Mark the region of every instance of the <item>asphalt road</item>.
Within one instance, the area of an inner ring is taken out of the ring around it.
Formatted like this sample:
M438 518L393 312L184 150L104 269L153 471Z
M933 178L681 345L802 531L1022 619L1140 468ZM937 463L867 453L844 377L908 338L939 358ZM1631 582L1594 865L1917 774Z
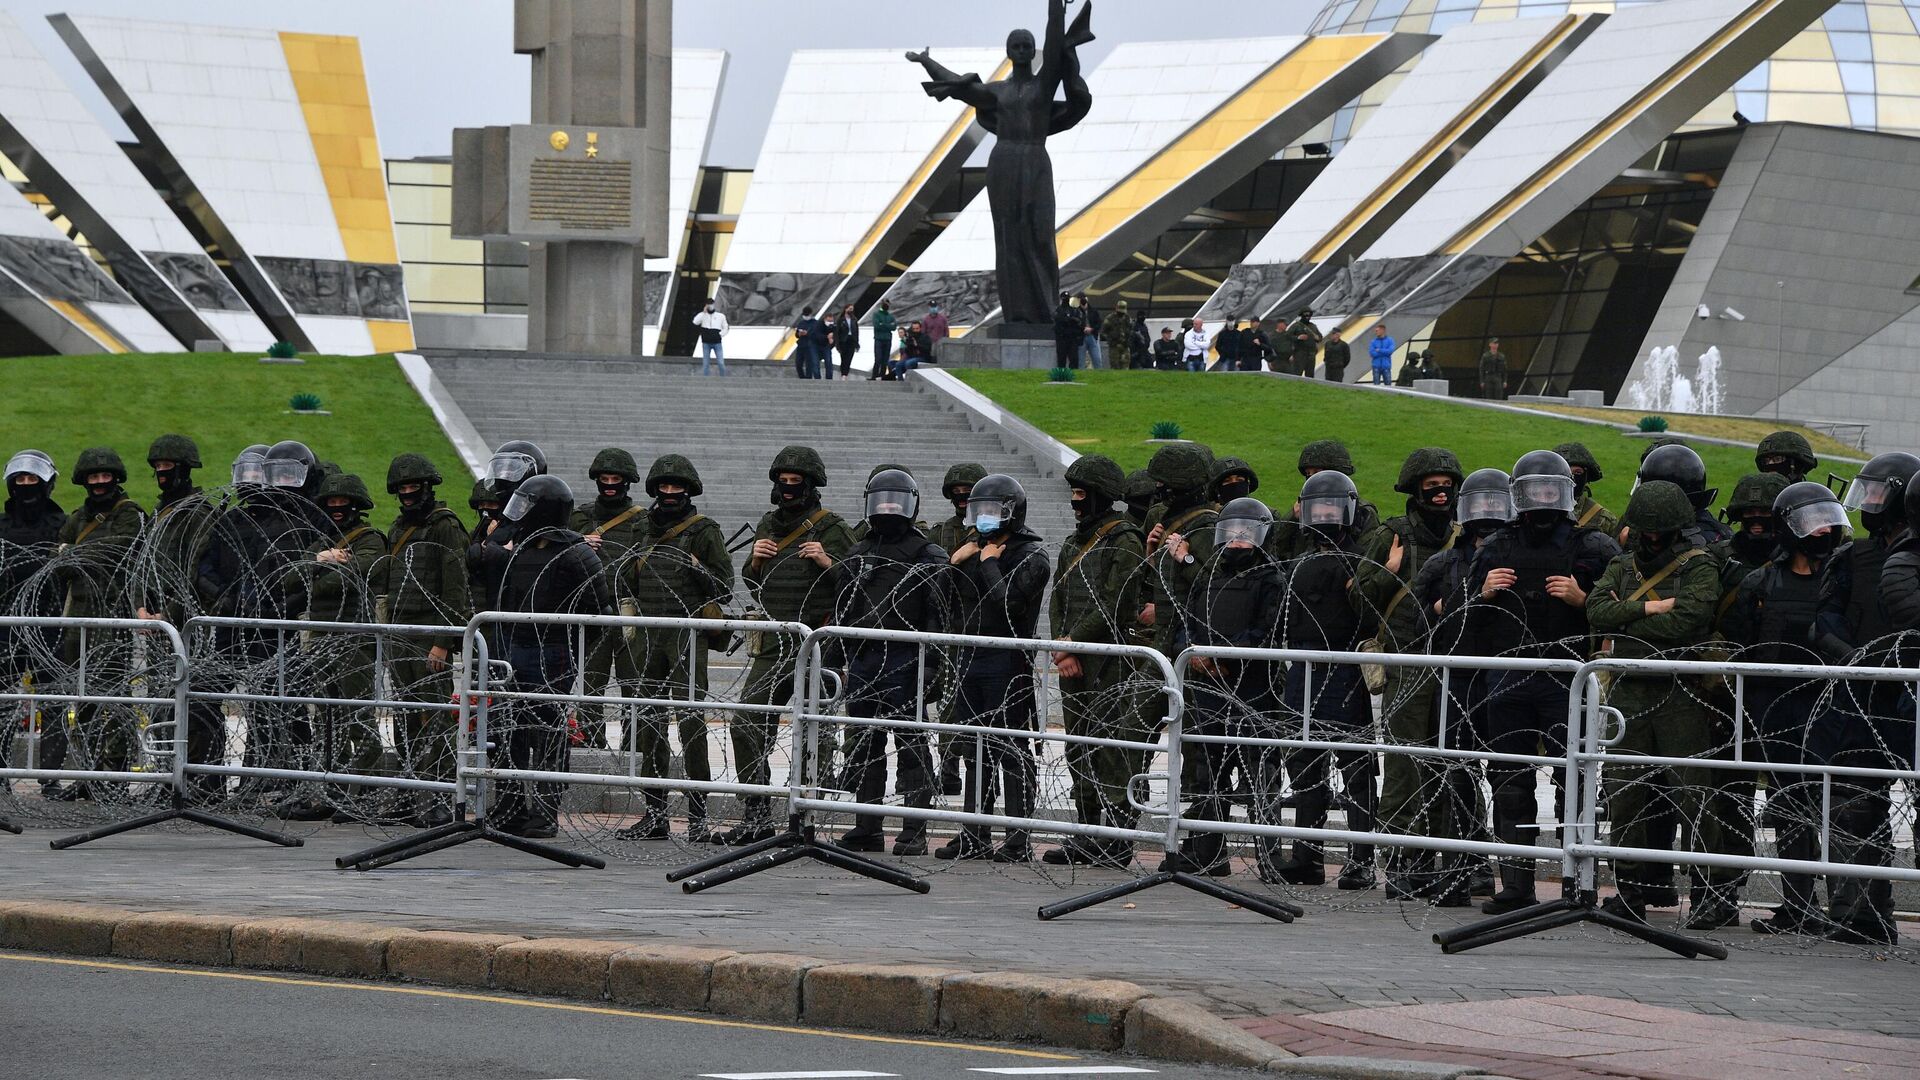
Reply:
M528 1080L663 1080L699 1077L748 1080L854 1077L977 1080L998 1076L1133 1076L1163 1080L1225 1080L1250 1073L1016 1047L855 1034L646 1012L575 1002L389 984L179 968L133 962L80 960L0 951L0 1045L5 1045L5 1074L47 1080L135 1077L204 1080L316 1080L524 1078Z

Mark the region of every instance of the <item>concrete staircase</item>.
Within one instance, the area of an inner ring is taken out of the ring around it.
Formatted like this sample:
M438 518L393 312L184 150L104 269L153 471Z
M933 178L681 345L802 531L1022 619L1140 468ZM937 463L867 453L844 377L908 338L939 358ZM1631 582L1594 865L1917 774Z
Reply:
M1044 480L1030 456L1008 451L994 432L974 432L963 414L945 409L940 398L897 382L803 381L773 369L738 365L728 378L701 378L683 361L530 358L496 355L431 355L432 373L489 447L514 438L530 439L546 450L552 472L567 481L582 502L594 497L585 471L598 449L612 445L630 449L644 472L655 456L671 452L686 455L700 472L705 490L697 505L728 532L755 522L769 507L768 466L781 446L802 442L820 450L830 474L824 504L852 521L861 517L863 484L872 466L890 461L907 466L922 486L924 518L934 522L952 512L938 492L945 471L954 462L973 461L1019 479L1031 496L1031 524L1052 544L1066 537L1073 527L1062 480Z

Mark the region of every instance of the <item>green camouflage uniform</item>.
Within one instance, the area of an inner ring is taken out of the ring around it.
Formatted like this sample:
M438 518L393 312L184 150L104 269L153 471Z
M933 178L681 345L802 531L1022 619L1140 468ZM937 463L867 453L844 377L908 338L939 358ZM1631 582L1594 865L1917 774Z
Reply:
M457 514L432 498L432 486L442 479L429 461L419 454L401 454L389 465L388 490L391 495L403 482L427 483L426 502L416 513L401 512L387 533L387 550L370 575L370 591L385 598L385 623L448 626L450 632L442 637L393 637L388 640L388 675L394 700L445 707L453 698L452 669L435 671L428 655L431 647L445 648L450 657L461 648L461 629L471 618L473 605L466 562L468 535ZM398 718L396 734L404 769L417 779L453 780L456 714L444 708L405 710Z

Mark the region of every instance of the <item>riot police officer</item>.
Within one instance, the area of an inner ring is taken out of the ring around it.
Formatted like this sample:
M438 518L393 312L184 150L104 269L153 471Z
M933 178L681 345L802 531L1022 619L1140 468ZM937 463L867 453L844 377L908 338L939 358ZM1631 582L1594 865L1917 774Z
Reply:
M1575 486L1571 467L1559 454L1541 449L1522 456L1513 467L1509 488L1515 522L1484 540L1472 562L1467 628L1478 655L1549 659L1583 659L1587 653L1587 595L1620 549L1609 537L1574 524ZM1565 753L1568 684L1565 677L1544 672L1502 672L1489 677L1486 710L1488 745L1505 754L1559 756ZM1503 844L1534 845L1536 769L1529 765L1491 763L1494 833ZM1534 903L1535 866L1533 860L1500 860L1501 889L1481 909L1490 915L1516 910Z
M751 600L768 619L821 627L833 616L835 598L830 570L855 544L846 521L821 505L819 490L828 480L825 464L813 448L795 444L780 450L769 467L772 509L757 523L750 557L742 572ZM749 663L743 702L764 705L786 702L792 694L799 643L788 634L754 633L747 635ZM769 775L768 758L778 719L771 713L743 712L729 726L736 771L744 784L767 784ZM768 839L773 833L770 802L766 796L744 797L744 823L716 838L721 844L742 845Z
M1292 650L1354 651L1374 620L1364 617L1353 592L1360 537L1354 532L1360 505L1357 489L1346 473L1326 469L1307 478L1299 495L1299 522L1315 547L1282 565L1284 592L1281 637ZM1286 732L1309 731L1337 741L1372 742L1375 738L1371 705L1358 665L1295 663L1286 672L1281 715ZM1308 829L1324 829L1332 803L1331 773L1336 767L1341 775L1349 830L1373 832L1377 797L1375 759L1372 753L1310 749L1292 752L1285 764L1296 794L1296 825ZM1275 847L1261 866L1263 879L1301 885L1324 884L1324 845L1295 840L1290 858L1278 859ZM1345 891L1376 887L1372 844L1353 844L1336 884Z
M1355 596L1380 628L1375 638L1383 652L1426 653L1426 624L1412 595L1414 577L1431 557L1454 546L1456 540L1455 499L1465 474L1453 451L1430 446L1412 452L1403 463L1395 489L1407 496L1405 512L1392 518L1365 540L1355 574ZM1450 837L1457 834L1437 782L1442 771L1438 760L1390 753L1384 757L1381 817L1388 829L1410 834ZM1387 741L1426 746L1435 741L1439 677L1432 668L1388 667L1382 694ZM1440 882L1429 856L1416 852L1396 853L1386 886L1389 899L1409 899L1428 896Z
M976 538L951 553L962 633L991 638L1030 639L1035 636L1049 577L1048 562L1041 538L1027 527L1028 499L1021 485L1011 476L990 474L971 487L964 523ZM958 671L954 717L956 723L1016 730L1035 730L1039 718L1032 656L1023 650L972 645L955 648L953 662ZM1005 783L1007 817L1032 817L1038 776L1032 741L999 735L971 735L955 741L968 775L962 779L965 811L993 814L995 787ZM934 852L941 858L991 858L998 862L1027 862L1033 859L1028 829L1008 828L1002 845L992 848L989 828L970 824L949 844Z
M834 624L854 628L939 633L952 623L951 591L947 577L948 556L914 527L921 501L918 486L905 470L885 470L869 478L865 490L865 518L870 533L834 565ZM921 664L918 650L910 642L844 639L848 678L846 707L850 716L915 721L916 681ZM849 724L844 742L846 776L842 783L863 804L877 804L886 794L888 729ZM896 786L908 807L929 808L932 804L934 777L931 751L925 733L891 728L898 763ZM880 814L858 814L854 828L842 837L841 845L856 851L877 852L884 848ZM925 821L907 819L894 847L896 854L925 854ZM938 668L939 652L928 650L925 665L929 672Z
M1844 507L1825 485L1800 481L1779 492L1772 506L1781 548L1775 558L1747 573L1721 624L1727 639L1743 648L1738 660L1753 663L1808 665L1826 662L1811 646L1822 566L1845 539L1850 525ZM1757 757L1766 762L1795 765L1810 763L1807 751L1809 724L1828 684L1826 680L1783 677L1749 677L1744 684L1745 715ZM1768 796L1760 823L1774 829L1779 858L1811 861L1818 858L1819 785L1804 773L1767 773ZM1788 872L1781 874L1783 902L1769 917L1751 921L1753 931L1767 934L1822 933L1826 923L1818 905L1814 874Z
M1065 476L1076 526L1073 535L1062 544L1053 581L1050 620L1053 636L1064 642L1119 644L1130 641L1145 556L1144 533L1119 505L1127 481L1118 464L1102 455L1088 453L1069 466ZM1139 706L1124 689L1136 668L1127 658L1069 651L1056 652L1052 658L1060 677L1063 713L1067 734L1116 739L1140 739ZM1138 818L1126 797L1126 785L1139 770L1139 754L1115 747L1068 744L1064 748L1078 821L1131 829ZM1073 837L1043 856L1049 864L1095 863L1123 868L1131 861L1132 846L1124 841L1102 841Z
M1765 473L1775 473L1785 476L1790 483L1801 483L1818 465L1818 459L1807 439L1798 432L1787 430L1771 433L1759 443L1755 457L1755 470Z
M499 582L492 607L503 612L614 614L614 603L597 555L579 534L565 527L575 509L572 492L562 479L542 474L520 480L501 513L512 529L510 540L484 545L481 555L490 580ZM553 695L570 693L575 673L571 626L543 623L516 623L503 626L499 635L512 671L512 690ZM549 772L568 771L566 719L562 703L521 700L505 711L508 721L502 742L513 768ZM554 837L564 784L515 782L503 785L489 820L503 831L535 840Z
M6 501L0 513L0 610L19 615L58 617L64 597L56 589L40 587L30 597L27 593L54 554L67 515L52 497L58 472L49 454L28 448L12 456L5 465ZM34 657L51 657L54 631L23 628L0 628L0 678L9 691L46 679L46 667ZM38 722L53 710L36 707L35 722L44 744L65 739L65 727L58 722L39 729ZM52 781L42 782L43 797L58 798L72 790ZM9 733L0 736L0 765L9 761L14 741Z
M1842 503L1857 513L1869 536L1846 543L1823 565L1815 626L1815 646L1832 662L1876 666L1897 660L1884 639L1896 630L1883 593L1883 572L1889 556L1912 536L1908 493L1915 473L1920 471L1920 457L1899 451L1872 457L1848 487ZM1873 762L1873 767L1886 767L1886 750L1882 745L1887 726L1901 709L1900 694L1885 684L1842 683L1835 687L1832 706L1816 719L1812 751L1833 765ZM1834 860L1883 866L1890 857L1889 804L1885 781L1867 779L1835 784L1832 826ZM1841 878L1830 881L1829 913L1835 937L1850 941L1890 944L1895 940L1890 881Z

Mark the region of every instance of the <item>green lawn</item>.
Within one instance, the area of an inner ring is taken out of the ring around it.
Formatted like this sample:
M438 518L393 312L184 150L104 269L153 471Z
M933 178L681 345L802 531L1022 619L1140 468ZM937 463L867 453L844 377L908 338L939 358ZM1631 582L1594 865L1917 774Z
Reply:
M204 465L195 476L204 487L226 484L231 461L246 445L298 438L321 457L363 477L377 504L376 519L394 509L384 490L387 463L400 451L425 452L449 479L444 492L463 508L469 482L453 448L390 355L355 357L307 356L301 365L261 364L256 354L148 354L6 358L0 364L9 392L0 399L0 456L31 446L51 454L60 470L61 503L71 508L80 501L71 485L73 463L82 448L103 444L118 450L130 469L129 493L149 507L155 491L144 461L148 445L159 433L178 432L196 440ZM301 391L318 395L328 416L291 414L288 400Z
M1263 480L1259 496L1275 506L1289 507L1298 491L1297 456L1304 444L1325 437L1345 441L1359 469L1355 478L1363 496L1390 514L1399 512L1405 498L1392 490L1401 463L1410 451L1426 445L1454 449L1467 471L1485 467L1508 469L1523 453L1569 441L1586 442L1607 474L1595 497L1616 511L1624 508L1644 442L1599 425L1478 409L1401 394L1387 394L1247 375L1224 376L1144 371L1081 371L1078 386L1047 386L1045 372L952 369L955 376L1078 451L1106 453L1130 471L1144 465L1158 445L1146 441L1153 422L1169 419L1181 425L1184 437L1208 444L1217 455L1235 455L1250 462ZM1713 484L1726 496L1740 476L1752 471L1753 452L1725 446L1699 445Z

